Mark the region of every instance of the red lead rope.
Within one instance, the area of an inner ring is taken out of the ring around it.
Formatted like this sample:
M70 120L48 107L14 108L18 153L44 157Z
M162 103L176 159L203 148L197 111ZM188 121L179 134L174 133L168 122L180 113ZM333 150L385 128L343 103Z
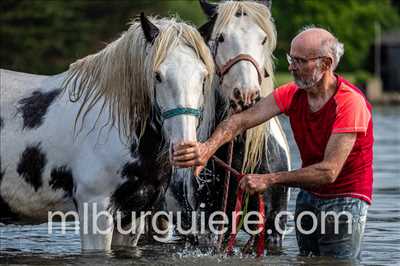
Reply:
M238 186L236 195L237 195L234 213L236 213L233 220L235 228L231 233L227 244L226 251L230 256L233 252L233 248L236 241L237 232L237 228L240 221L239 217L239 213L242 208L244 191ZM256 250L257 257L264 256L265 242L264 244L265 236L265 207L264 198L262 192L258 196L258 203L259 211L262 221L258 225L259 233L257 241L257 245ZM213 156L214 161L226 170L231 172L232 175L236 177L238 184L245 174L241 173L234 169L230 166L217 157Z
M264 198L262 193L261 192L258 196L259 215L260 214L261 215L261 219L262 223L260 223L259 222L258 227L260 230L257 242L257 246L256 251L257 257L263 256L264 255L265 245L265 205Z

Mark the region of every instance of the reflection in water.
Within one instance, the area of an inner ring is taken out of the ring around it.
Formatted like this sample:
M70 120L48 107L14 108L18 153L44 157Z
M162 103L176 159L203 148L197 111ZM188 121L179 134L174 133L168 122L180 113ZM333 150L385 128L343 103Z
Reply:
M114 265L137 264L148 264L180 265L197 263L204 264L254 265L277 264L312 264L333 263L337 265L348 265L352 263L346 261L340 262L327 258L303 258L297 256L298 251L294 232L287 235L285 239L284 247L280 256L268 256L260 260L238 256L226 258L214 254L206 249L194 250L181 246L169 244L156 244L143 246L139 248L121 249L115 249L108 253L89 253L81 254L80 248L79 235L74 233L74 223L67 225L66 235L61 234L61 228L54 228L55 234L49 235L47 231L47 225L26 226L6 225L0 225L0 264L11 263L44 265L55 264L80 264L99 265L110 264ZM361 263L370 265L395 264L400 260L400 229L398 225L400 221L400 170L399 166L400 152L400 107L383 107L374 109L375 149L374 168L374 197L373 204L369 210L361 256ZM292 150L293 167L297 169L300 165L299 157L293 139L289 133ZM294 212L294 201L297 191L293 189L289 211ZM243 236L239 241L239 245L243 245L248 236ZM293 228L293 221L290 221L289 226ZM288 130L287 119L284 124Z

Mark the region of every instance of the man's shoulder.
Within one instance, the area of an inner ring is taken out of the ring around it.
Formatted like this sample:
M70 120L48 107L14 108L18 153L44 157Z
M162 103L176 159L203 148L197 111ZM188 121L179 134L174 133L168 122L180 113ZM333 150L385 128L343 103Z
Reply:
M283 84L276 88L276 90L282 89L293 90L297 90L298 88L298 87L293 80L292 82L290 82Z
M283 95L286 97L292 98L294 95L301 91L297 85L293 81L282 85L278 87L274 90L275 94L278 94Z
M338 76L340 84L339 88L335 96L335 100L338 106L351 105L359 105L367 107L369 106L369 104L363 92L350 82L342 77Z
M275 100L282 113L289 114L292 104L294 96L299 90L297 86L294 82L292 82L282 85L274 90L273 93Z

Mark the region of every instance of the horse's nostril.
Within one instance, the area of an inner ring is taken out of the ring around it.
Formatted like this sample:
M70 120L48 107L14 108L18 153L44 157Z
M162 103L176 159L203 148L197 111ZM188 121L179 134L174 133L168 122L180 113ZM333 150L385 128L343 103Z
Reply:
M233 93L233 94L236 99L240 99L241 98L241 94L239 89L238 88L234 88Z
M230 100L230 108L234 109L235 107L236 109L236 103L232 100Z

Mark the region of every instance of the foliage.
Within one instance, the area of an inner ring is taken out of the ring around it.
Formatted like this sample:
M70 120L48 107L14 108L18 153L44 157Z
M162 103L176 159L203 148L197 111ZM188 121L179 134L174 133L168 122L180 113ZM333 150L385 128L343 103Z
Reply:
M123 31L127 29L127 23L137 14L143 10L147 14L158 14L162 16L177 13L183 19L199 25L206 21L197 0L120 0L116 1L96 0L2 0L0 4L0 34L1 40L0 59L1 67L9 69L40 74L53 74L63 71L75 60L98 50L104 46L104 41L108 42L114 39ZM345 54L339 70L346 71L352 71L357 70L365 66L369 48L374 39L374 23L380 23L383 31L394 28L400 28L399 6L393 7L388 0L336 0L328 1L306 0L273 0L273 15L277 24L278 36L278 47L276 53L278 70L287 70L287 65L284 54L290 49L290 41L303 26L312 24L329 29L345 44Z
M21 71L40 74L54 74L65 70L71 62L88 54L96 52L105 45L104 41L110 41L116 38L119 33L127 29L127 24L136 14L138 10L145 11L149 14L158 14L157 8L162 8L162 2L154 8L150 0L137 2L125 0L113 2L95 0L89 1L72 0L68 1L56 0L2 0L0 4L1 10L1 27L0 31L1 41L0 57L1 67Z
M284 1L273 1L273 15L277 24L279 44L276 54L278 58L285 58L284 54L288 52L290 48L290 41L297 33L302 28L307 25L313 25L322 27L332 32L345 46L345 54L340 64L339 71L354 71L359 69L365 67L368 54L371 45L374 41L375 35L374 23L379 23L383 31L394 28L400 28L400 16L397 10L391 5L389 0L346 0L326 1L306 0L302 1L294 0L286 0ZM285 61L280 59L278 67L282 69L288 65Z

